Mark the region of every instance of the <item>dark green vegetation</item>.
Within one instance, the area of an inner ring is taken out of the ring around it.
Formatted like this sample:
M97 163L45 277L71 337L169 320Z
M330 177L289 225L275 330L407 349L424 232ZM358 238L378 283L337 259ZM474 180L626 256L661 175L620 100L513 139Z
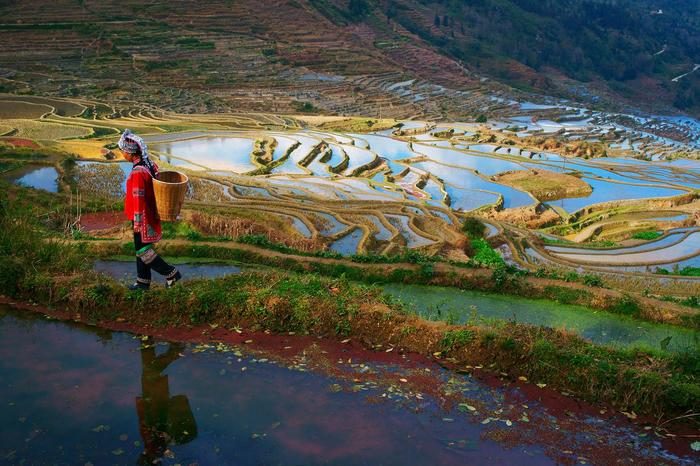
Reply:
M223 279L194 281L170 290L157 288L148 293L129 292L115 282L90 272L92 257L84 243L67 244L49 239L71 213L62 195L53 195L4 185L0 199L0 292L15 299L23 299L80 313L82 320L98 323L118 318L140 326L173 326L189 324L206 324L308 334L341 338L355 338L369 345L388 344L416 352L448 359L458 366L482 364L515 377L522 376L596 402L611 403L622 409L672 416L685 413L700 404L700 388L697 383L700 367L697 354L674 355L621 350L595 346L577 337L556 330L502 322L487 328L427 323L410 314L395 300L384 296L378 288L351 284L343 272L336 278L326 278L313 273L262 272L232 276ZM633 312L634 302L620 303L622 313ZM198 246L185 246L190 255L198 256ZM405 277L426 280L410 269ZM276 265L274 261L267 257L267 264Z
M612 91L628 96L641 94L637 88L643 78L652 78L661 93L653 96L666 98L681 109L698 111L700 107L700 76L690 76L671 83L672 78L692 70L700 49L700 18L696 0L673 1L628 0L612 1L578 0L479 0L466 2L457 0L395 0L385 4L383 12L392 19L448 54L516 86L544 90L577 93L574 89L559 88L547 67L553 68L576 80L590 82L599 79L605 80Z
M634 239L649 240L653 240L658 238L664 234L658 231L644 231L642 232L638 232L633 234L632 237Z
M482 238L486 230L485 224L475 217L467 217L464 221L462 227L463 232L469 237L473 239Z

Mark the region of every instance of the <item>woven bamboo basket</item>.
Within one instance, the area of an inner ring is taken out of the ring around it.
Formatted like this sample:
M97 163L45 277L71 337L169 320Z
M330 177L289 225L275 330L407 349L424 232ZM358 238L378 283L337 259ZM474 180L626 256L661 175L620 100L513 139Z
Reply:
M163 171L159 173L158 179L154 179L153 184L157 210L161 221L176 221L181 210L188 188L188 178L185 174L174 171Z

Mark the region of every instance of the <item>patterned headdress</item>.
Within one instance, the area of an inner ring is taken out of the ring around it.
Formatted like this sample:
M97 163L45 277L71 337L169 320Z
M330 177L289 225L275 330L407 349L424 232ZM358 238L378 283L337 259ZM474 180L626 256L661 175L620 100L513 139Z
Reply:
M125 129L120 139L117 144L120 149L125 152L131 154L139 154L142 161L154 177L156 176L156 172L149 157L147 145L143 139L128 129Z

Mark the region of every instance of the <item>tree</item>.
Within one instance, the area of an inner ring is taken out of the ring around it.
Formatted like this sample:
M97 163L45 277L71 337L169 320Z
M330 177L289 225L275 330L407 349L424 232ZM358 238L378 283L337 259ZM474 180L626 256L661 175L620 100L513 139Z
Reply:
M352 18L358 19L366 15L369 11L369 6L366 0L350 0L348 6L349 13Z

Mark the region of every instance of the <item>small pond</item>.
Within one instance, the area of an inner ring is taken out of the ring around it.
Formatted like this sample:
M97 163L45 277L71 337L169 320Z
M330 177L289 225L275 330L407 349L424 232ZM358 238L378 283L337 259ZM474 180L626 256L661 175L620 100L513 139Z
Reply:
M593 465L609 459L632 464L692 463L692 458L679 458L664 450L654 438L615 421L586 414L550 410L518 389L482 383L468 375L455 374L411 355L401 356L383 352L374 353L325 340L247 333L229 344L186 344L48 320L40 315L0 306L0 396L4 405L1 414L0 457L9 464L348 464L414 464L419 457L431 464L526 464L535 466L562 463L573 464L584 455Z

